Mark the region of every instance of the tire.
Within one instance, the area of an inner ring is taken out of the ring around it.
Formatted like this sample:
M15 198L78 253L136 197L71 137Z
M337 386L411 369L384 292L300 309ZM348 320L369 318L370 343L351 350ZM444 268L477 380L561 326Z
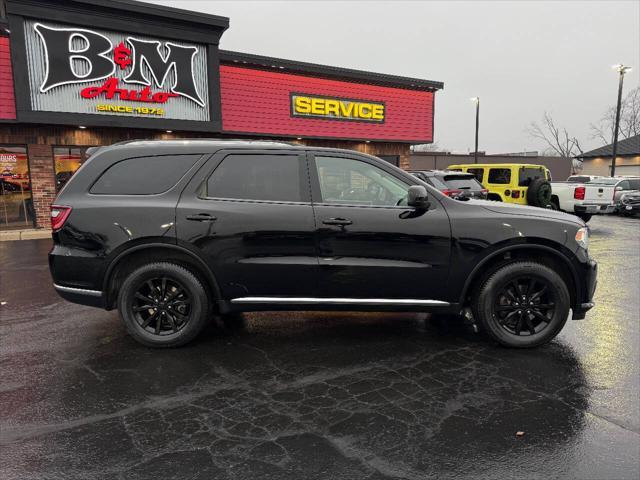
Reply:
M543 178L535 178L529 183L526 195L527 203L529 205L544 208L551 203L552 191L550 182Z
M559 202L557 197L552 197L551 201L550 202L551 209L554 210L559 211L560 209Z
M570 297L566 284L559 274L547 266L531 261L522 261L506 265L489 274L472 301L472 309L475 317L489 336L503 346L513 348L530 348L539 346L550 341L561 331L567 320L570 307Z
M179 265L166 262L159 262L141 266L128 275L119 290L117 302L118 310L128 332L137 341L145 346L159 348L177 347L192 341L202 330L209 321L210 302L206 291L199 279L189 270Z
M585 213L577 214L577 216L583 220L586 224L592 217L592 214Z

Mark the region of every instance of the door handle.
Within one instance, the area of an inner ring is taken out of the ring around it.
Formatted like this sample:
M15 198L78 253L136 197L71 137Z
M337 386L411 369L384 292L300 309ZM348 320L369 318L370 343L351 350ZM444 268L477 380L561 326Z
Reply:
M322 221L322 223L326 225L332 225L343 226L350 225L353 223L351 220L343 218L329 218Z
M203 213L199 213L201 214L195 214L186 216L187 220L203 222L213 222L217 220L217 218L209 214Z

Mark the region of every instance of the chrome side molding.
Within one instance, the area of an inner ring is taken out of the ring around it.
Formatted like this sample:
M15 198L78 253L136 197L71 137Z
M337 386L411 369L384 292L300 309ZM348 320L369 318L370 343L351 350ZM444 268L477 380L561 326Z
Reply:
M93 290L77 288L69 287L58 285L54 283L53 285L56 290L64 292L82 295L98 297L102 296L102 291Z
M363 298L330 298L308 297L282 297L257 296L253 297L241 297L232 299L230 303L242 303L253 304L257 303L288 304L319 304L358 305L419 305L442 306L450 306L449 302L434 300L413 299Z

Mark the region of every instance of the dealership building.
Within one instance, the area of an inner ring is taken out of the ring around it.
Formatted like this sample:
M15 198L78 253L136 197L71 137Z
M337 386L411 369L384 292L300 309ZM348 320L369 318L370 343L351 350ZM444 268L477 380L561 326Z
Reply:
M49 226L49 207L59 190L87 158L87 148L133 139L230 138L286 140L307 145L346 148L373 154L405 169L409 166L410 145L433 142L434 93L444 86L439 82L220 50L219 41L230 23L228 18L126 0L0 0L0 230Z

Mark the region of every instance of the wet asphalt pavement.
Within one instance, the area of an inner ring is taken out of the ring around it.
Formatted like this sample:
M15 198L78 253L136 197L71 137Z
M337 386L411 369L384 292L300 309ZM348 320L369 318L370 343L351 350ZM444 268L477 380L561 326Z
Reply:
M640 473L640 219L592 218L591 254L600 264L596 306L583 321L570 321L555 342L536 350L514 351L494 346L462 325L442 322L411 314L246 314L244 324L228 330L213 325L193 344L177 350L159 351L140 347L125 332L116 313L66 303L52 289L46 262L50 241L0 242L0 300L8 303L0 308L0 479L297 479L550 478L639 479Z

